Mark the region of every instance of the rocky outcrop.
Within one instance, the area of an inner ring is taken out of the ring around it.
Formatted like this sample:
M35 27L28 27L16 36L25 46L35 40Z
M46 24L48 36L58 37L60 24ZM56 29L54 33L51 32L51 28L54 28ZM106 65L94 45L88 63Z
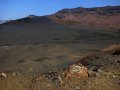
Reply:
M68 71L66 75L66 79L75 78L87 78L88 76L88 69L84 66L82 64L76 65L78 64L74 64L70 66Z
M102 63L102 60L107 61L111 64L111 62L118 63L119 65L120 61L120 45L113 45L109 47L101 50L97 53L89 55L80 59L77 63L70 65L67 69L66 75L66 79L77 78L88 78L90 76L99 76L103 74L106 75L112 75L113 77L116 76L112 73L109 73L103 70L102 71L103 67L107 66L106 65L104 61L103 63L105 64L99 64L99 65L96 63L97 64L92 64L91 61L94 61L94 63L96 62L99 62L100 59ZM109 53L109 57L108 55Z

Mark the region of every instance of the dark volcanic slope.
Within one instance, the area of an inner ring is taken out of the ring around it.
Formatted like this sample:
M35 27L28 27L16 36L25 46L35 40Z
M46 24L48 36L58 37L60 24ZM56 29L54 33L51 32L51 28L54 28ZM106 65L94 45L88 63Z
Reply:
M59 11L55 14L50 17L57 22L71 24L87 25L88 26L96 26L109 27L120 28L120 6L107 6L105 7L89 8L80 8L82 7L71 9L64 9L60 11Z
M12 22L15 24L8 23L10 24L5 24L1 26L0 27L0 45L13 45L30 44L47 43L98 43L96 42L102 43L106 43L110 42L115 43L113 42L117 43L119 42L120 34L118 30L106 28L102 28L88 27L71 26L65 25L56 24L52 22L53 23L38 23L28 22L30 23L22 22Z
M44 24L49 24L47 23L51 24L49 23L55 23L53 21L46 16L40 16L30 15L27 17L15 20L13 20L3 24L1 25L7 25L20 24L34 24L38 23L39 25L39 23Z
M41 16L43 17L31 15L27 17L20 19L11 21L0 25L0 45L14 45L29 44L48 43L97 43L95 42L104 43L109 43L107 42L114 43L119 43L120 33L120 31L115 29L106 28L94 27L95 26L94 23L92 25L94 26L92 27L88 25L87 27L76 25L69 25L58 23L55 22L56 14L54 15L51 16L53 17L47 16ZM82 14L79 14L78 17L75 16L76 20L81 20L84 19L89 21L95 19L90 18L86 18L88 17L88 15L82 17L82 19L80 18ZM68 14L62 14L64 16L64 17L58 20L58 16L57 19L57 21L61 20L62 21L66 20L65 21L69 19L69 16ZM102 19L101 17L107 18L106 16L99 16L100 20ZM81 24L87 23L86 24L86 25L90 23L82 22ZM117 9L115 9L117 13L119 10L119 6L117 11ZM110 15L113 19L115 19L113 14L112 16ZM114 21L116 22L120 20L118 19ZM94 15L89 16L91 17L94 17ZM118 15L118 13L114 14L117 15ZM74 15L71 17L77 14L71 14ZM100 22L104 23L103 21ZM58 14L58 15L62 15L60 14ZM109 19L110 18L106 19L109 20ZM113 26L115 24L114 22ZM58 12L59 13L62 11ZM112 24L107 24L110 25ZM115 17L117 17L116 15ZM66 19L67 17L68 19ZM98 19L97 21L99 21ZM79 11L79 8L78 9ZM74 9L73 10L74 12Z

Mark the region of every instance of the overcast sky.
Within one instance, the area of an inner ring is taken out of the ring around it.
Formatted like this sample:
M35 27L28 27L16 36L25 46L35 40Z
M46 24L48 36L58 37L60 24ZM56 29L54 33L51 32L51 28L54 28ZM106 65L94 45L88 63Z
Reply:
M84 7L98 7L111 5L112 6L120 5L120 0L0 0L0 20L8 20L21 18L29 15L39 15L37 16L47 15L57 12L57 11L63 9L63 8L67 8Z

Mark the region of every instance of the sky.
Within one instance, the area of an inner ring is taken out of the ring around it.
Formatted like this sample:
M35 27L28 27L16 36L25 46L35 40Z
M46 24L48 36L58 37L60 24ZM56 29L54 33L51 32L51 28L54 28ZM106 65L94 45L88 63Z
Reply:
M48 15L52 14L58 11L59 10L66 8L70 8L83 7L94 7L109 6L113 6L120 5L120 0L0 0L0 20L11 20L20 18L25 17L29 15L35 15L39 16Z

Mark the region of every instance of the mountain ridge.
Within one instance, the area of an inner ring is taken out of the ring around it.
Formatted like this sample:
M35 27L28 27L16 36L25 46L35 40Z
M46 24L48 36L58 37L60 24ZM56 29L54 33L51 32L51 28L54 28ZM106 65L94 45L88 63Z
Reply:
M88 8L80 7L74 8L68 9L70 8L63 9L57 12L56 14L59 13L64 13L75 14L78 13L76 14L81 14L85 13L83 14L91 13L89 14L95 14L96 11L96 14L105 15L119 14L120 14L120 6L106 6L104 7L96 7ZM93 12L94 12L95 13L93 13Z
M0 25L13 24L19 24L26 23L30 24L39 23L43 24L47 23L51 24L49 23L67 24L74 24L86 26L92 26L105 27L116 28L120 28L120 6L104 6L106 7L101 7L85 8L81 7L69 9L63 9L59 11L54 14L45 16L40 16L30 15L24 18L19 19L15 20L12 20L8 22L2 24Z
M77 7L79 8L65 9L61 10L52 15L50 18L52 18L52 20L54 20L59 23L70 24L75 24L89 26L100 26L105 27L120 28L120 19L119 21L120 15L120 6L107 6L105 7L101 7L87 8Z

